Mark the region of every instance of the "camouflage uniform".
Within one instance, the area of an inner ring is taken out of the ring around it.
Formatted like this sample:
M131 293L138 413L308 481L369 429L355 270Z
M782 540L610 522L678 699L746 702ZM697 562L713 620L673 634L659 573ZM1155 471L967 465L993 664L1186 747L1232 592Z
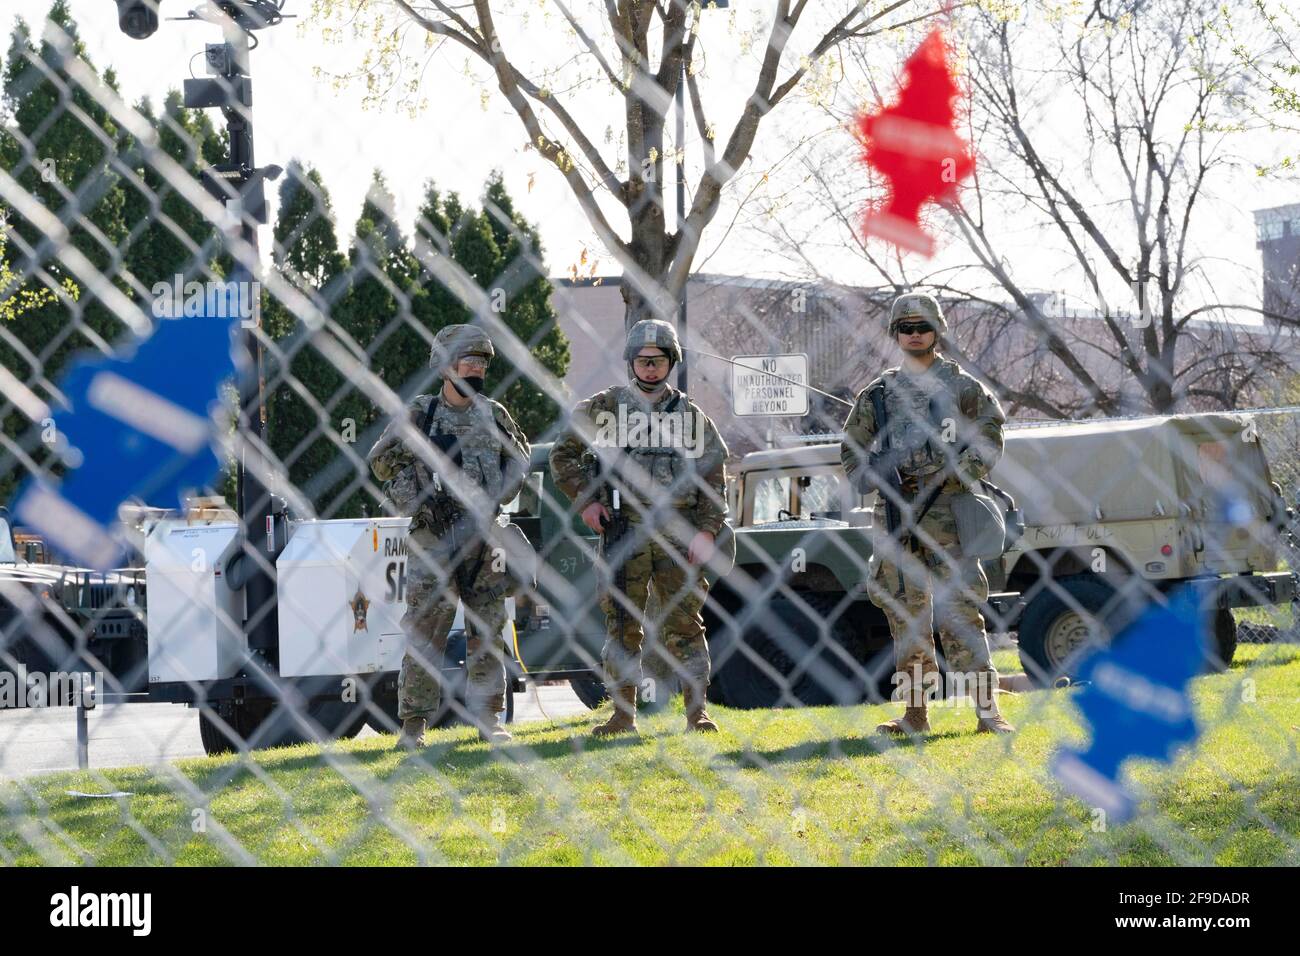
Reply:
M503 405L477 394L468 407L459 410L440 396L427 435L454 436L461 463L453 480L439 478L455 504L456 518L450 526L439 520L427 498L434 474L400 437L397 422L391 423L369 453L369 465L394 505L404 513L414 512L408 537L407 610L402 620L407 646L399 677L399 718L434 718L441 706L441 670L458 600L464 604L466 628L467 709L474 715L494 715L504 709L505 674L502 632L506 622L505 600L512 583L493 553L495 521L489 518L516 495L527 472L530 450L528 441ZM411 423L418 431L434 395L419 395L407 406Z
M601 657L611 690L638 687L642 677L641 651L644 635L640 614L652 586L665 615L658 632L681 677L699 687L708 687L710 663L701 611L709 588L699 568L687 566L687 551L692 537L700 530L719 536L727 519L725 460L729 451L711 419L681 392L669 385L652 405L629 386L614 386L579 403L572 412L570 430L554 445L549 462L555 481L579 511L602 496L608 483L593 479L594 460L602 460L602 475L615 474L607 486L618 488L630 526L628 542L612 560L621 557L631 609L625 603L620 627L618 598L609 590L601 598L608 633ZM687 435L702 435L699 457L687 457L681 448L643 447L592 449L600 424L634 412L662 412L674 405L691 422Z
M936 621L948 669L974 681L981 717L997 713L992 694L998 683L980 607L988 595L988 581L978 559L962 557L950 500L971 482L988 474L1002 454L1005 416L994 394L954 362L937 355L931 367L915 375L898 368L888 370L859 393L845 425L840 457L850 482L862 493L879 488L870 457L881 445L870 395L881 384L892 452L889 462L898 467L906 504L899 502L905 528L938 482L942 487L914 533L906 535L901 545L886 534L885 491L873 510L873 555L866 575L869 598L886 614L895 645L896 669L909 689L908 706L924 707L921 694L939 678L932 632ZM904 589L897 594L900 570Z

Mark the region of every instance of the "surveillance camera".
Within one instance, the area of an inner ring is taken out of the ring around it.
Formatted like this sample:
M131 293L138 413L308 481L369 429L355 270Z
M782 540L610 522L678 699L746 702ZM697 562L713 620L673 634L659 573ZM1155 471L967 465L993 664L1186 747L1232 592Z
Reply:
M158 7L160 0L116 0L118 9L119 28L133 39L147 39L159 28Z

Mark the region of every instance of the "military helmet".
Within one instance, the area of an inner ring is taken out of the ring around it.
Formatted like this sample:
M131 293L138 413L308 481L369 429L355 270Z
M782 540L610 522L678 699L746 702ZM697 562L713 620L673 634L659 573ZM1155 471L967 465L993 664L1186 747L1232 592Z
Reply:
M888 329L888 335L895 335L899 324L908 319L922 319L931 323L940 335L947 333L947 324L940 305L933 296L923 293L908 293L896 297L892 304Z
M668 355L672 363L677 364L682 361L682 352L675 328L666 321L655 319L647 319L636 322L627 334L624 358L629 362L646 346L658 347Z
M496 352L487 334L480 328L465 324L454 324L445 327L437 333L430 354L430 366L436 369L453 365L465 355L482 355L492 360Z

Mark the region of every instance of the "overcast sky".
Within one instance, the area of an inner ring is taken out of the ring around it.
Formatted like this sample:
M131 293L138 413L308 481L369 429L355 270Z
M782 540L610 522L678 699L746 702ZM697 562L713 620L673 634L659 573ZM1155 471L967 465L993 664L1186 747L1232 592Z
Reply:
M408 233L427 178L476 202L490 169L500 168L522 214L539 225L550 273L563 276L585 249L600 258L599 273L617 273L613 259L600 253L594 234L557 171L524 147L524 130L499 92L460 74L466 56L458 51L437 56L422 80L430 105L416 118L395 108L364 110L359 86L335 92L328 80L314 78L314 68L341 70L359 63L364 48L349 37L326 43L319 23L303 18L260 33L261 45L253 54L257 161L264 164L304 158L320 170L334 202L341 240L347 242L374 168L382 168L396 196L399 218ZM706 236L700 261L708 272L768 276L789 276L789 259L769 252L770 242L753 231L745 215L722 241L739 200L782 194L783 176L796 174L802 138L815 134L815 149L851 158L856 147L848 133L807 103L784 103L760 132L751 171L737 183ZM215 26L165 21L153 38L135 42L119 32L110 0L70 0L90 56L97 68L114 67L129 101L148 94L157 102L189 73L191 57L219 37ZM1218 184L1192 243L1202 253L1215 256L1215 282L1223 300L1259 302L1259 273L1251 210L1296 200L1295 184L1244 175ZM708 13L705 20L704 48L710 52L705 89L721 139L729 131L751 85L760 48L741 53L735 37L749 26L761 29L773 5L752 3L744 11ZM1014 219L1004 223L1002 236L1025 286L1083 291L1081 283L1037 233L1027 232ZM863 282L863 270L847 244L833 240L816 255L819 271L842 282ZM576 113L609 119L588 127L620 129L621 101L596 88L571 94ZM549 34L537 15L530 23L502 18L501 33L508 53ZM1078 142L1077 117L1060 115L1052 124L1055 143L1067 154ZM817 214L807 202L796 201L786 214L802 220L802 234L835 235L832 229L808 218ZM876 40L884 63L903 57L920 37ZM821 35L812 22L797 30L788 62ZM1280 149L1277 140L1261 137L1246 150L1263 162ZM699 177L698 136L692 130L687 137L690 182ZM935 261L969 261L969 254L949 245ZM164 0L164 15L180 15L191 5L183 0ZM289 0L285 12L309 14L307 0ZM785 157L769 183L759 183L759 174ZM37 0L23 7L44 12L45 4ZM827 4L828 17L844 4Z

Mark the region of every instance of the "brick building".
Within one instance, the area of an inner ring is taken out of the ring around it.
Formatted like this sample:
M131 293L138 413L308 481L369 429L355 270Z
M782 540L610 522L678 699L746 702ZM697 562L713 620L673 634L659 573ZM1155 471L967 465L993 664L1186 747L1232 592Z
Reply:
M810 413L803 417L739 417L731 412L731 366L700 351L722 356L805 353L812 385L848 400L884 368L897 364L897 355L885 334L885 316L895 290L700 274L691 276L688 288L687 358L690 393L718 424L733 453L742 454L794 435L839 430L848 408L828 399L810 396ZM999 304L955 300L943 303L967 369L988 381L1048 397L1071 414L1087 414L1084 391L1015 310ZM1185 360L1192 355L1197 395L1180 406L1185 410L1224 407L1214 394L1223 393L1236 408L1271 400L1269 389L1286 371L1300 368L1300 350L1294 330L1273 325L1251 326L1193 319L1179 347ZM627 378L622 356L624 307L617 276L576 280L554 279L553 302L570 343L572 363L565 381L575 400ZM1093 378L1108 392L1119 396L1123 413L1149 411L1133 377L1117 358L1114 338L1095 306L1071 302L1057 292L1034 293L1039 310ZM1133 348L1141 349L1144 330L1134 315L1119 313L1118 320ZM1004 400L1012 417L1042 418L1043 411Z
M1254 211L1257 236L1257 248L1261 250L1263 279L1262 297L1263 309L1269 312L1286 316L1294 320L1300 320L1300 203L1281 206Z

